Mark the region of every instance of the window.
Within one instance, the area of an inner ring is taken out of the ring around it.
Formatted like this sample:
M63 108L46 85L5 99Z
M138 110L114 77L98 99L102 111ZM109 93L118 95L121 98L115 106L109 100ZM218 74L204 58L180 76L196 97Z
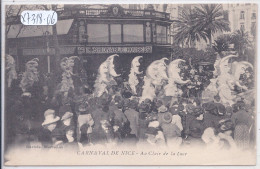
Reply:
M251 19L256 19L256 13L252 13L252 15Z
M240 25L240 29L243 30L245 30L245 26L244 23L241 23Z
M251 35L256 36L256 22L252 22L251 25Z
M166 44L167 42L167 33L166 35L167 30L166 26L157 25L156 27L157 37L157 43Z
M245 13L246 12L242 11L240 13L240 19L244 19L245 17Z
M121 30L121 24L112 24L110 25L111 35L111 43L120 43L122 42L121 35L122 31Z
M127 24L123 25L123 36L124 42L144 42L144 40L143 25L141 24Z
M87 27L88 42L103 42L108 43L109 41L108 28L108 24L88 24Z

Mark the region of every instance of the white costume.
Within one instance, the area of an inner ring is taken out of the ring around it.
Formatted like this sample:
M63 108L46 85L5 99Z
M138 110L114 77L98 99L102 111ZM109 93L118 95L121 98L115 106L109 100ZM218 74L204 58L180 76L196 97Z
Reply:
M74 61L76 58L80 59L76 56L72 56L70 57L66 57L61 60L61 64L60 65L63 72L62 74L62 78L60 92L64 92L66 96L68 93L69 89L74 89L73 81L72 79L74 63Z
M168 96L180 96L182 93L181 89L179 89L177 88L177 84L185 84L191 81L189 80L183 81L180 76L179 73L180 73L180 69L178 65L179 65L180 62L185 62L184 60L180 59L176 59L171 62L168 67L168 76L169 76L168 80L168 84L164 87L165 91L165 95Z
M137 56L132 60L130 74L129 73L129 78L128 82L132 91L132 92L135 96L137 94L136 87L139 83L139 81L137 77L137 75L141 74L143 72L139 72L139 70L140 64L139 59L143 57L141 56Z
M6 55L5 69L7 80L7 84L8 88L10 88L13 80L16 79L17 79L17 75L15 67L15 62L14 58L10 55Z
M147 99L153 100L155 96L156 90L158 88L162 87L163 85L163 81L167 81L168 79L167 73L166 72L167 68L165 62L166 59L167 61L167 58L162 58L162 59L152 62L148 67L146 72L146 76L144 78L144 83L142 95L140 101L141 102Z
M209 94L211 91L211 97L213 97L217 94L219 94L221 101L222 104L227 105L231 105L235 103L238 96L234 94L234 87L237 86L242 89L247 90L247 87L241 84L240 83L239 79L241 74L245 73L245 69L249 67L253 68L253 66L248 62L244 61L238 62L228 63L230 58L237 57L239 57L235 55L230 55L223 58L216 64L215 65L215 69L216 69L218 73L218 77L216 79L212 79L210 84L205 90L202 95L203 95L204 99L207 94L210 98Z
M38 73L38 63L39 59L37 58L35 58L31 60L26 63L26 69L22 76L22 79L20 83L20 87L21 87L23 92L26 92L30 86L31 88L33 84L39 80Z
M97 78L94 85L95 90L94 91L94 96L99 97L104 93L108 93L108 91L107 89L113 85L117 84L116 83L116 80L115 82L114 77L120 76L120 74L117 74L114 67L114 57L119 55L115 54L110 56L100 65L98 72Z

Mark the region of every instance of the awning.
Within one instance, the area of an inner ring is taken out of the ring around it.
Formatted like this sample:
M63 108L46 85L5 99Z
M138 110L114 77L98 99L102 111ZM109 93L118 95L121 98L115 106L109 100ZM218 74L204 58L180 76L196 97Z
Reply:
M50 33L51 36L52 34L52 26L41 25L33 26L28 26L20 24L15 24L17 25L11 25L10 29L7 35L7 38L17 38L32 37L43 36L43 34L47 31L51 32ZM56 23L57 30L57 34L60 35L68 34L69 31L73 22L73 19L70 19L66 20L61 20ZM8 26L7 27L8 29Z

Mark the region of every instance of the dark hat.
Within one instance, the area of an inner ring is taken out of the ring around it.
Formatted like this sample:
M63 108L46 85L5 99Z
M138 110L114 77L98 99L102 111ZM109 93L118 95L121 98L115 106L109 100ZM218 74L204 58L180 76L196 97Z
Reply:
M244 101L237 101L237 105L239 109L245 109L246 104L245 103Z
M169 108L169 112L173 115L175 115L179 113L178 109L179 109L177 105L175 105Z
M163 105L163 101L161 100L157 100L155 104L157 108L158 108Z
M149 99L147 97L144 101L145 104L151 104L153 102Z
M219 121L218 128L220 132L228 131L229 130L233 130L234 126L234 125L231 120L232 119L226 118L228 119L223 119Z
M87 107L88 106L84 104L80 104L82 105L79 105L78 112L79 110L80 114L88 114L89 113Z
M122 109L124 105L124 102L121 100L122 101L118 102L117 107L120 109Z
M200 106L196 106L195 105L194 110L192 114L195 116L198 116L204 113L204 111L202 107Z
M153 127L148 127L145 133L148 134L153 135L157 135L158 133L158 129L157 129Z
M189 114L193 113L195 106L192 104L187 104L185 108L186 108L187 113L191 113Z
M75 128L76 127L69 125L71 126L67 126L65 129L65 132L72 131L74 132Z
M232 114L233 112L233 108L231 106L227 106L226 109L226 114Z
M210 102L202 104L202 109L203 107L205 111L212 111L216 109L217 109L217 108L214 102Z
M139 103L134 100L131 100L129 104L129 107L133 109L136 109L138 104Z
M78 110L81 112L88 110L87 109L85 105L86 104L80 104Z
M181 104L179 104L178 107L178 111L183 111L184 110L184 106Z
M219 102L221 98L220 98L219 94L218 94L214 96L214 100L218 101Z
M130 100L128 99L124 99L124 101L123 102L125 107L130 107Z
M168 123L170 123L172 120L172 114L167 112L168 113L164 113L162 118L163 122Z
M132 94L130 91L124 91L122 94L123 97L128 99L129 98L133 95Z
M120 102L122 99L122 97L118 95L117 94L114 98L115 103L116 102Z
M225 106L220 103L216 103L217 109L217 114L221 116L222 116L226 114L226 110Z

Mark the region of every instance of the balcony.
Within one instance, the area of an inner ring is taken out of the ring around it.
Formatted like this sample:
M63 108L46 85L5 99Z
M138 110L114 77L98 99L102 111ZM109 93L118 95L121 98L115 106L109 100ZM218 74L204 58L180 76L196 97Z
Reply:
M121 8L123 7L115 6L114 8L112 5L110 9L110 7L106 9L95 9L91 8L87 9L69 10L60 11L59 14L59 18L64 18L73 16L74 17L94 18L147 18L151 19L153 18L157 19L170 20L170 14L168 13L151 10L145 9L146 10L129 9Z

